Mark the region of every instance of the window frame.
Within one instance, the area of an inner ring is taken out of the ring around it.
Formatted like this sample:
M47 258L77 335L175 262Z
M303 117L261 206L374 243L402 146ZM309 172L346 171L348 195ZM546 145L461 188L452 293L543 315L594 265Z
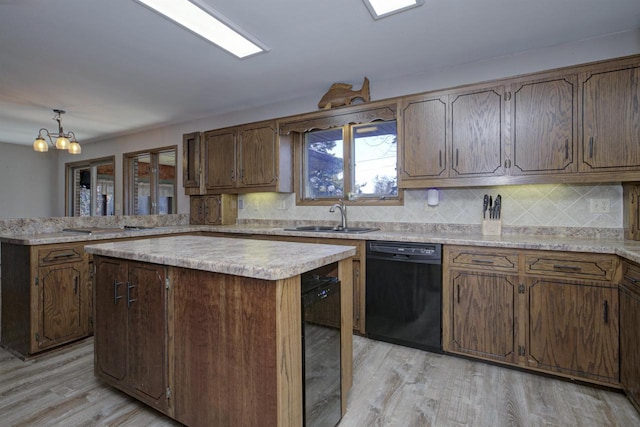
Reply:
M306 141L304 132L292 132L294 143L294 163L295 167L294 184L296 195L296 205L303 206L318 206L335 204L338 200L342 200L349 205L386 206L400 206L404 204L404 190L400 187L396 196L386 197L361 195L353 197L347 196L355 189L351 188L355 185L354 167L355 155L355 144L353 139L352 130L354 126L373 124L377 122L395 120L397 125L396 117L385 120L375 120L370 122L352 123L315 130L325 130L341 128L343 137L343 196L337 197L305 198L306 182ZM399 137L396 143L396 168L397 180L399 180L398 165L399 148L398 143Z
M75 188L75 182L74 175L76 170L81 169L91 169L91 196L90 217L96 216L96 185L97 177L94 173L94 169L97 174L97 167L111 163L114 170L114 192L113 196L114 210L113 215L116 214L117 198L115 190L117 184L115 170L115 155L105 157L65 163L65 216L75 217L74 204L73 196Z
M173 150L175 161L175 178L173 195L172 214L176 214L178 210L178 145L168 146L126 153L123 154L123 215L146 215L144 214L137 214L132 212L135 205L133 198L134 192L132 186L134 182L133 171L133 159L142 155L149 155L150 159L150 175L149 179L151 206L150 211L148 215L165 215L158 213L158 198L159 180L158 176L159 156L162 152Z
M293 171L294 189L296 196L296 205L305 206L325 206L334 204L340 198L327 198L312 200L303 198L304 185L303 168L302 162L304 158L304 133L313 130L320 130L357 124L365 124L379 121L400 120L400 106L399 98L364 103L282 118L277 121L280 138L287 138L293 143ZM404 189L399 188L397 197L384 199L360 197L355 200L342 199L349 205L367 205L378 206L387 205L400 206L404 204ZM345 154L345 175L351 177L351 161L350 148ZM401 130L397 123L398 138L397 143L398 156L395 170L399 170L399 160L402 148L402 139L399 133ZM348 144L343 144L350 147L350 139Z

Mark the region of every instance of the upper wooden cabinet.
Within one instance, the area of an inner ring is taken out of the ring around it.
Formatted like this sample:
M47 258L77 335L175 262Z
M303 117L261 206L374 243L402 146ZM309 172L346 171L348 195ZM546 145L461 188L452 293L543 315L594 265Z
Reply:
M209 131L204 133L204 178L206 191L213 190L231 190L236 187L237 179L237 158L236 143L237 133L233 127L221 130Z
M356 123L395 118L397 105L398 133L398 188L414 188L499 185L506 184L612 182L640 181L640 55L575 66L486 82L282 118L273 121L241 126L205 133L205 176L209 178L202 192L293 191L291 168L293 134ZM185 175L184 182L195 187L197 183ZM197 156L193 149L184 155ZM186 194L193 194L185 187Z
M582 123L581 136L582 160L581 167L583 171L640 170L640 65L636 63L622 63L617 66L604 68L599 67L581 74L582 104Z
M447 158L449 157L447 140L448 110L448 104L447 95L440 96L411 98L404 100L400 107L401 121L399 128L399 137L403 142L399 156L399 175L405 180L448 177Z
M278 156L277 147L278 143L277 132L275 122L269 122L265 123L243 126L238 129L237 134L238 166L237 165L239 175L237 179L238 185L242 187L275 187L279 178L278 173Z
M505 88L501 86L488 88L467 90L449 94L445 93L406 98L401 104L400 165L400 175L401 187L420 187L426 180L446 178L467 178L504 175L503 160L505 156L505 126L506 119L504 103Z
M509 175L551 174L561 174L575 172L577 168L575 152L576 148L577 128L577 77L572 75L547 78L543 80L514 83L511 88L512 96L512 132L511 137L512 149Z
M500 175L504 173L503 164L505 141L505 116L503 100L505 93L504 87L499 87L477 90L467 91L450 95L451 123L451 177L466 177Z
M399 149L401 154L399 188L423 188L432 186L491 185L524 183L640 181L640 82L640 57L636 56L521 76L490 83L470 85L454 89L409 96L401 100ZM448 154L442 159L442 151Z
M201 178L201 141L202 135L199 131L183 135L183 186L185 189L186 194L197 194L200 192Z
M289 138L278 138L276 125L274 120L208 131L203 133L199 145L193 133L184 135L183 140L184 171L183 184L187 195L254 192L261 191L291 192L293 187L292 174L292 148ZM191 177L197 170L201 170L199 177L200 183L196 184L196 179ZM195 166L197 162L201 162L202 168ZM198 150L202 153L199 157Z

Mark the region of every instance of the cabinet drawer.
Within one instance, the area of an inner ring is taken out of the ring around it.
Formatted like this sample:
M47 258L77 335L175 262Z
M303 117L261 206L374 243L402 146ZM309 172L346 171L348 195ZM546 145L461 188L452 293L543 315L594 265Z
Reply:
M604 280L609 281L613 278L617 264L617 257L613 255L604 255L580 253L575 254L565 253L543 253L538 252L525 255L525 273L536 275L546 275L592 279L593 280Z
M518 271L518 252L515 250L508 251L504 250L488 250L477 248L458 248L454 247L449 249L447 258L451 268L461 268L477 270L481 270L485 269L495 271Z
M629 290L634 292L640 294L640 266L624 261L622 265L622 281Z
M53 247L45 247L38 250L38 265L41 266L61 263L82 261L83 257L83 245L57 245Z

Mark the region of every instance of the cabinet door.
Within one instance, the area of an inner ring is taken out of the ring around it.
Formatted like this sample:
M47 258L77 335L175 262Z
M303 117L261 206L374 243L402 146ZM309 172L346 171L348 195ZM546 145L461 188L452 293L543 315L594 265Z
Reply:
M513 84L513 104L512 163L509 173L513 175L558 173L576 172L576 165L574 158L575 137L577 129L576 114L577 102L575 98L576 76L568 76L552 80Z
M640 407L640 293L633 292L628 286L622 286L620 290L621 305L620 310L620 378L623 388L639 409Z
M192 224L201 225L205 224L204 214L204 210L205 196L190 196L190 204L189 223Z
M126 301L129 307L128 350L129 370L128 368L129 383L139 392L145 395L158 404L166 406L166 399L162 399L165 395L167 383L166 375L167 365L165 350L167 344L165 339L167 327L166 322L165 274L163 266L139 263L129 263L129 280L126 291Z
M581 138L583 167L585 171L626 170L635 170L640 169L640 95L640 67L633 67L628 68L590 73L584 77L582 88L582 133Z
M95 373L118 381L124 380L127 368L127 350L126 346L128 329L127 320L127 270L125 261L96 257L94 262L96 267L94 288L95 310L94 335L95 345Z
M39 284L39 334L38 345L41 349L80 337L85 335L86 326L81 308L82 264L62 264L38 268Z
M240 185L245 187L264 186L268 186L275 185L277 180L277 158L276 135L275 125L270 123L261 125L253 125L250 127L240 128L238 135L238 145L240 164L239 163L240 175Z
M221 131L205 132L204 137L205 161L205 185L207 190L229 189L236 187L236 140L235 131L230 129Z
M602 284L531 277L526 280L529 294L528 355L528 364L531 366L602 381L617 383L619 379L618 289Z
M474 92L450 95L452 125L451 130L452 159L450 176L457 177L487 176L504 174L503 164L504 148L504 124L505 118L502 97L505 90L501 87Z
M221 195L216 195L214 196L207 196L204 201L204 224L214 225L217 224L221 224L222 215L221 208L222 210L221 201Z
M183 135L183 188L198 188L200 185L200 179L201 171L200 162L201 154L200 156L201 135L198 131L193 133Z
M504 362L513 362L515 355L516 314L517 277L504 275L484 274L462 271L452 271L451 276L452 313L453 345L453 350L475 356L492 359Z
M446 141L447 109L446 99L435 98L429 99L412 101L403 106L402 114L402 147L401 152L402 158L401 179L410 179L447 176L446 169L447 145Z

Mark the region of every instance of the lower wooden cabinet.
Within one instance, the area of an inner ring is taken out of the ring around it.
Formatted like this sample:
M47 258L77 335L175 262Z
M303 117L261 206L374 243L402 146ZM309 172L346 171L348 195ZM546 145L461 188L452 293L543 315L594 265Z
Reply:
M620 386L619 311L618 285L613 281L619 264L617 256L546 251L510 250L477 247L445 246L443 272L443 347L446 352L461 354L612 386Z
M86 256L82 244L23 245L2 243L1 253L2 277L2 345L22 357L26 358L38 353L90 335L91 315Z
M624 261L622 267L622 284L620 290L620 375L621 385L637 409L640 410L640 265Z
M190 196L190 215L189 220L190 224L201 225L222 225L235 224L237 220L237 195L223 194L218 195Z
M452 316L452 349L458 352L504 362L513 362L516 351L516 311L517 277L500 274L494 274L483 272L453 271L451 279L454 294L451 308Z
M155 408L166 412L168 407L168 363L166 351L167 317L167 301L164 266L100 257L95 257L95 363L94 367L96 376L111 384L115 385Z
M609 383L617 383L619 379L619 310L617 285L612 284L544 278L526 278L526 286L528 294L527 361L528 366Z
M83 300L87 297L82 295L85 289L80 289L84 280L83 267L83 262L78 263L67 263L42 267L38 268L37 282L38 294L38 331L35 336L39 348L43 349L81 337L87 333L86 308L83 304Z

